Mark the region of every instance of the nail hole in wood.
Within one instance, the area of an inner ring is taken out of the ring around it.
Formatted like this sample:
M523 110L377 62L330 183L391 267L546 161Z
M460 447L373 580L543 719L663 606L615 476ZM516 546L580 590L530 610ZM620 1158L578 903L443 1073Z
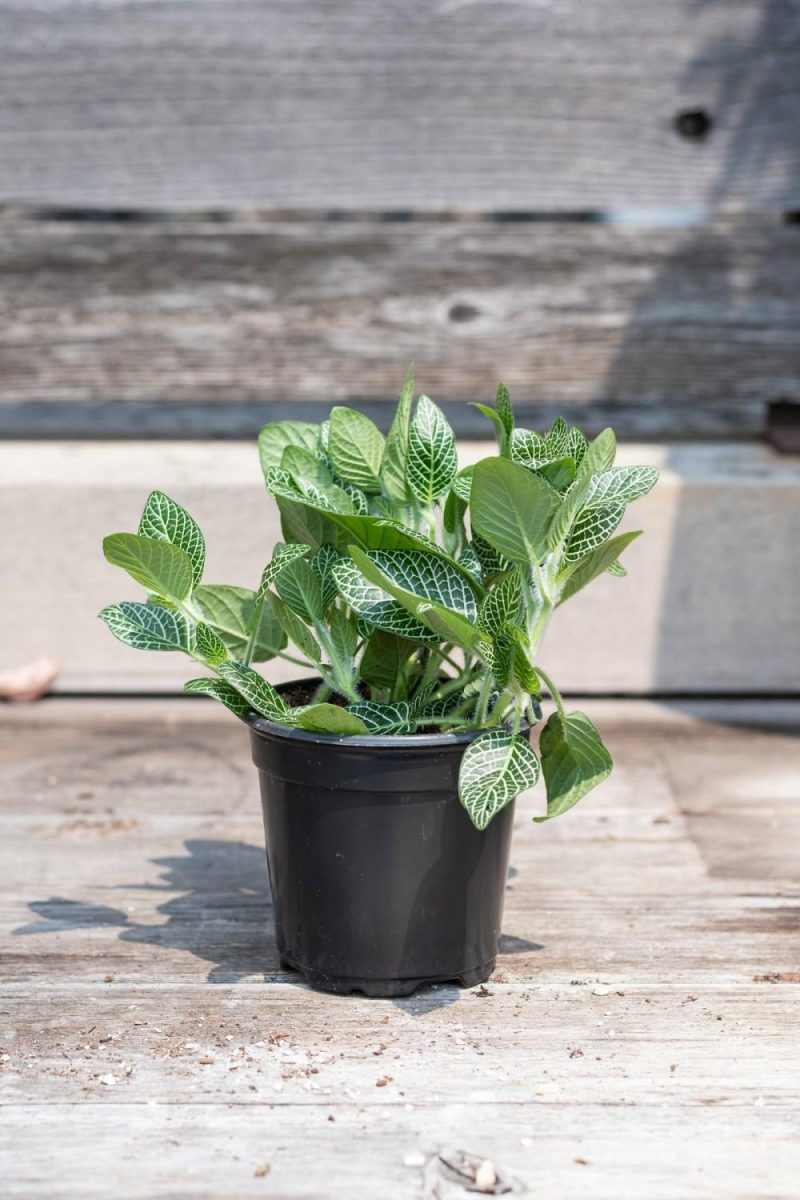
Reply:
M702 141L707 137L713 126L713 120L705 110L701 108L681 110L674 118L674 128L679 135L687 140Z

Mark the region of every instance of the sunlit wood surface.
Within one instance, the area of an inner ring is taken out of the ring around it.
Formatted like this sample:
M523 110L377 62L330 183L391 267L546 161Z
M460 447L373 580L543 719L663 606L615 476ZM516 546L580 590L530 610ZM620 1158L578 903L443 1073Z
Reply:
M543 827L532 825L533 798L519 806L499 967L488 987L464 992L446 985L397 1002L317 995L280 969L274 943L256 782L243 729L208 702L60 700L2 712L1 809L0 1180L6 1197L337 1197L383 1200L468 1196L442 1173L439 1155L457 1149L488 1160L515 1189L543 1199L797 1198L800 1176L800 882L800 703L746 702L663 706L595 701L584 706L605 732L617 763L612 781L568 817Z

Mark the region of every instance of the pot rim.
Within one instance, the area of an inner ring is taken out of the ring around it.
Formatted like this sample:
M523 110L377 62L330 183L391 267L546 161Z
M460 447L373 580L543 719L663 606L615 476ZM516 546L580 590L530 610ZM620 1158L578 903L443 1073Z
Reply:
M487 727L481 727L457 733L449 732L421 734L343 734L321 733L283 725L253 713L249 713L241 718L255 734L296 742L376 750L442 748L465 746L487 731ZM275 687L280 694L300 684L321 682L317 676L284 682ZM519 732L524 736L528 736L531 728L527 721L523 721Z

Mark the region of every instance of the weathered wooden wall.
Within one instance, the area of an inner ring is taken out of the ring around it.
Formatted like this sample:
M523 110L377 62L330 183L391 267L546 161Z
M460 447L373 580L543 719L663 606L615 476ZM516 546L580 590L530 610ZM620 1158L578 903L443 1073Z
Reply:
M693 230L624 228L574 223L415 220L407 222L250 219L135 222L32 221L0 218L0 432L29 435L48 422L56 431L85 436L125 434L250 436L289 401L317 420L332 402L373 403L380 421L413 358L421 386L447 404L460 433L486 436L487 424L465 401L490 398L500 377L535 422L564 409L593 428L611 421L630 436L671 437L757 433L769 399L800 399L800 227L763 218L723 219Z
M525 210L718 205L783 210L800 205L796 160L796 117L800 91L800 11L794 0L566 0L556 3L441 0L304 0L189 0L37 0L3 0L0 4L0 199L40 204L183 209L260 207L395 210ZM675 128L676 117L699 109L714 122L704 138L702 122L683 119L684 137Z

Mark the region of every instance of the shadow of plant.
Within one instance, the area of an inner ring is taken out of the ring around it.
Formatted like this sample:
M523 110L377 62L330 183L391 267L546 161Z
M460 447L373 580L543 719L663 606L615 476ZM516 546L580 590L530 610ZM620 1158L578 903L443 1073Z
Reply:
M103 927L118 927L123 941L186 951L213 964L207 976L209 983L231 983L246 975L271 973L281 971L275 940L272 910L264 849L244 843L211 839L188 839L184 844L188 854L152 860L162 871L160 883L138 885L141 893L170 893L170 897L156 909L168 919L159 925L138 923L122 910L109 906L57 897L31 902L30 909L39 919L13 931L17 936Z

